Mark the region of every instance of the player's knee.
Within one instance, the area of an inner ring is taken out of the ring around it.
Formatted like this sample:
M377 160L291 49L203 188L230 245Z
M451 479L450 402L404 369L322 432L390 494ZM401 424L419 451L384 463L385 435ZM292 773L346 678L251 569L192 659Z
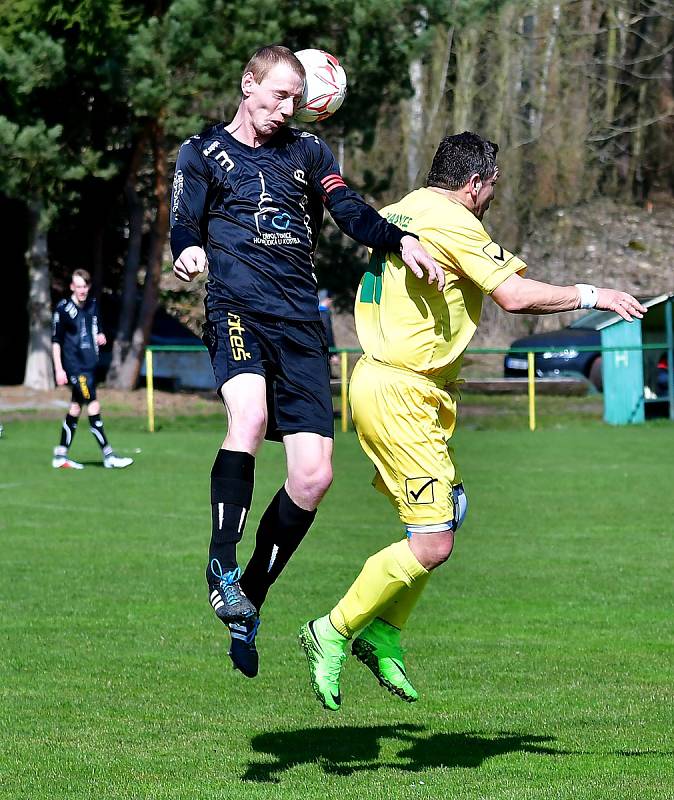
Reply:
M432 570L444 563L450 556L453 548L454 536L451 520L445 523L433 525L407 525L407 534L411 550L422 565L428 570Z
M453 550L454 538L452 532L448 531L444 536L437 538L434 544L434 553L435 567L440 566L448 560Z
M449 558L452 552L454 540L453 534L449 529L445 534L433 536L432 541L428 541L428 545L424 550L423 554L424 558L422 562L426 569L432 570L444 564Z
M323 463L303 476L303 482L305 487L305 491L315 497L317 501L322 498L331 486L333 478L332 468L330 464Z
M255 445L259 445L264 438L267 425L267 416L266 409L251 407L250 409L230 410L228 431L230 436L247 444Z
M289 475L289 486L291 490L291 495L302 499L305 505L317 505L331 486L333 478L332 466L329 461L313 465L303 464Z
M320 493L321 498L326 494L333 482L333 472L331 463L323 464L316 480L316 488Z

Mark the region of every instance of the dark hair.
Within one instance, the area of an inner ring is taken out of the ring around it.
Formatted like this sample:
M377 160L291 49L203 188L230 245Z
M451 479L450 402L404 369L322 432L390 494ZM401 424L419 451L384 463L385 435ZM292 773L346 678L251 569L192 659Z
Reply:
M450 190L457 190L463 187L473 174L477 173L483 182L493 177L496 167L496 156L498 152L498 145L471 132L466 131L460 134L445 137L440 143L434 156L431 168L428 174L426 185Z
M304 67L300 61L291 50L284 46L278 45L269 45L260 48L253 54L244 68L242 75L251 72L256 82L259 83L263 80L271 69L279 63L285 64L293 70L299 78L306 81L306 76Z

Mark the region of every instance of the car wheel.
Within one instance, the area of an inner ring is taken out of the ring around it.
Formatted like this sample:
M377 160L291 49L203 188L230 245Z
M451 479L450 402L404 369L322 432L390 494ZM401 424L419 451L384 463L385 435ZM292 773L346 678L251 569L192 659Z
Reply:
M594 359L591 365L588 376L590 381L599 392L603 391L602 368L602 359L600 355Z

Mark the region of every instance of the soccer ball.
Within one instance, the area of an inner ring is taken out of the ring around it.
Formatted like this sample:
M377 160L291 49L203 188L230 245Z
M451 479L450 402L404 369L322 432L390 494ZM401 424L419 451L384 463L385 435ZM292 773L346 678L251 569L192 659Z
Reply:
M303 96L293 118L300 122L311 123L326 119L336 112L342 104L346 93L347 83L346 75L337 58L326 52L315 49L306 49L294 53L305 68L306 78Z

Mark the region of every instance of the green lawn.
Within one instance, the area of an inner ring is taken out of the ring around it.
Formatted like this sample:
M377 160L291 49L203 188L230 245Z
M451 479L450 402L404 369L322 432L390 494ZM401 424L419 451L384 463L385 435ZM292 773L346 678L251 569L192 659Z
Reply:
M108 419L107 432L122 455L141 449L131 470L112 472L100 468L97 448L83 424L72 454L88 464L83 472L51 470L49 460L59 422L28 418L8 423L0 445L0 797L14 800L131 798L190 800L316 798L624 799L674 798L672 662L672 608L674 427L667 421L624 429L542 415L541 430L529 434L521 417L517 426L467 423L455 440L470 499L470 512L449 563L434 576L406 635L408 669L422 699L410 706L385 693L357 661L348 660L343 675L344 706L337 715L322 710L313 696L295 633L302 622L331 608L368 554L402 535L395 514L369 486L371 471L352 433L336 435L336 480L310 536L269 597L260 634L262 673L253 682L230 670L224 626L214 620L202 574L209 533L208 472L222 432L214 418L177 420L150 436L139 419ZM283 478L282 448L267 444L258 459L256 493L242 554L250 553L256 521Z

